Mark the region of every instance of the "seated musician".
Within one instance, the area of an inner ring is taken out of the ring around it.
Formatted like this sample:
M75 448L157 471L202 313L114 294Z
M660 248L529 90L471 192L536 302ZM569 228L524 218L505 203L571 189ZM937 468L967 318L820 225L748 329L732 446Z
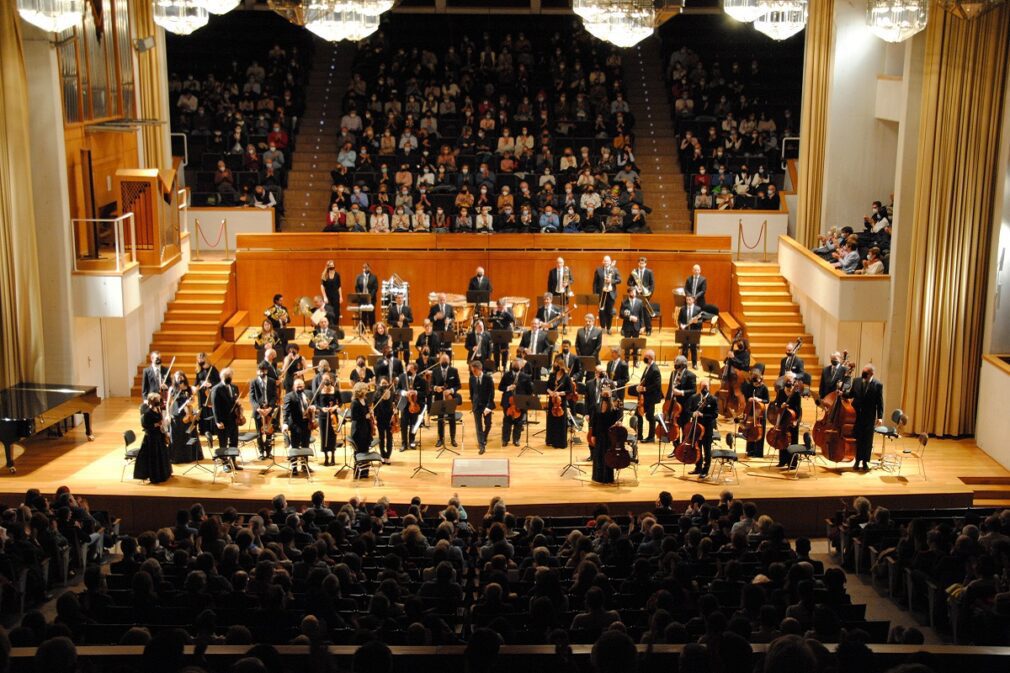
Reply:
M543 304L537 311L536 316L541 322L545 329L555 329L562 314L560 309L553 305L553 294L549 292L543 295Z
M404 304L404 296L401 294L395 294L393 303L389 307L387 314L387 322L390 327L400 329L410 327L413 320L412 310L409 305ZM401 359L405 359L409 358L409 341L398 341L393 344L394 351L400 354Z
M685 298L685 304L680 310L678 314L678 325L680 330L700 332L702 328L703 314L696 304L693 296L687 295ZM686 357L690 352L692 369L697 369L698 353L698 344L685 342L681 347L681 354Z
M326 302L324 298L320 295L316 295L313 299L314 309L312 319L317 326L319 320L324 317L328 320L330 325L335 327L338 324L337 319L336 308L332 305Z
M483 362L489 358L491 354L491 339L482 320L477 320L474 324L473 329L466 335L465 345L467 352L467 363L475 360Z
M441 333L446 332L454 328L455 316L453 306L447 303L446 293L439 293L438 298L438 302L430 307L428 318L433 323L433 331Z
M391 346L391 341L386 324L380 321L373 326L373 354L381 354L384 350L386 346Z
M547 331L542 326L540 318L534 318L531 324L531 328L524 332L520 340L520 346L524 348L527 354L534 355L546 354L550 352L551 347L548 341Z
M328 319L324 318L320 321L316 332L311 339L311 344L314 351L314 356L330 356L335 354L340 348L336 332L330 328Z
M515 324L515 319L511 311L506 306L504 299L498 299L488 318L491 331L502 330L512 331ZM496 369L500 369L508 358L508 346L497 343L492 343L492 346Z
M596 327L596 316L589 312L585 317L585 325L577 331L575 344L576 352L580 357L594 357L598 364L600 360L599 356L602 346L603 329Z
M423 325L423 331L417 338L415 342L415 346L420 352L426 349L431 357L433 357L440 352L442 345L439 335L435 333L433 322L429 319L425 319Z

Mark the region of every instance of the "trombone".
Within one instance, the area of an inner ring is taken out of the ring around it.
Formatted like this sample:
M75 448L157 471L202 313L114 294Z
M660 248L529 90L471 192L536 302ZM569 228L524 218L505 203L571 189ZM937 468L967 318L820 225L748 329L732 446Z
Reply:
M616 271L616 264L613 264L604 270L604 279L600 294L599 310L601 311L605 308L606 298L614 289L613 286L613 278Z

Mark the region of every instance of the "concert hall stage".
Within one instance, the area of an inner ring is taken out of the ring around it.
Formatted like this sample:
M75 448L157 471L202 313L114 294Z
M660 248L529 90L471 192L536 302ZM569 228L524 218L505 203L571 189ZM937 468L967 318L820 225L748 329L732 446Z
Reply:
M543 448L542 423L531 428L531 444L544 452L519 455L518 447L500 447L500 418L496 416L486 458L510 458L511 484L510 488L466 488L459 494L473 516L480 516L490 498L500 494L514 512L589 513L597 503L607 503L615 511L641 511L652 503L660 490L669 490L680 504L697 492L714 499L722 489L731 489L738 498L759 500L763 511L786 523L791 534L823 535L823 519L839 508L840 500L866 494L877 505L917 507L958 506L972 504L990 504L1010 492L1010 473L976 447L971 440L931 440L925 453L926 481L906 464L907 477L875 470L864 474L818 461L817 477L789 478L774 467L772 460L739 462L739 484L700 483L679 465L650 474L649 466L657 459L657 445L643 445L637 478L633 470L624 470L618 484L603 486L589 481L590 465L580 463L586 474L559 475L568 460L568 451ZM438 474L410 477L418 461L418 451L394 452L392 465L381 468L381 487L369 480L352 481L349 470L335 478L335 469L316 465L312 484L300 476L291 481L280 469L262 475L266 464L255 460L255 446L245 446L246 469L238 474L233 484L224 474L212 485L211 475L184 465L175 465L175 476L163 485L147 485L131 480L132 466L127 467L127 481L119 482L123 461L122 433L129 428L140 433L136 399L116 398L104 400L92 416L97 441L87 442L81 426L61 438L35 437L18 454L18 474L0 476L0 496L7 505L20 503L26 490L35 487L50 495L64 483L88 497L93 508L108 509L123 518L126 531L172 524L175 511L200 500L213 512L231 504L246 513L268 505L273 494L284 493L295 503L306 502L313 491L320 490L337 502L357 495L373 502L383 494L398 504L417 494L430 505L443 505L451 494L452 453L436 459L434 428L422 431L424 465ZM462 456L477 459L471 417L467 413ZM574 447L576 462L589 453L584 443ZM914 446L913 438L899 440L898 450ZM807 408L804 417L813 418L813 409Z

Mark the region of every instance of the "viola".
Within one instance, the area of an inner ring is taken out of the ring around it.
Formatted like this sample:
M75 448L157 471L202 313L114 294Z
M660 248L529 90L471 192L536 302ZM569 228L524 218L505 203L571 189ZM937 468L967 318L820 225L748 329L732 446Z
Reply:
M604 457L604 462L610 469L620 470L628 467L631 462L631 455L625 445L629 436L628 429L619 422L608 428L609 447Z
M408 412L411 414L416 414L420 413L421 409L418 392L417 390L409 390L406 394L408 405Z
M236 398L235 406L233 412L236 425L240 427L245 425L247 421L245 417L243 408L241 402Z
M551 416L558 417L564 416L563 399L559 392L549 390L548 393L551 405L550 410Z
M700 417L696 416L683 430L683 441L677 445L674 451L674 457L679 461L685 464L690 464L697 463L700 453L700 444L704 437L706 429L700 422Z

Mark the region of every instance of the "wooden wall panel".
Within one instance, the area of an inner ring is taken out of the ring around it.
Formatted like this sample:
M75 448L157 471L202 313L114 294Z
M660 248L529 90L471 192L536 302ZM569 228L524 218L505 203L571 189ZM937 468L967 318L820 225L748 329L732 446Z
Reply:
M65 126L65 140L69 185L71 216L75 218L91 217L85 212L84 181L84 173L82 169L81 149L91 150L93 178L96 210L119 199L112 186L116 170L139 167L139 153L136 133L85 133L83 125Z
M327 259L333 259L344 286L345 302L354 279L361 271L362 264L368 262L379 279L386 279L395 272L410 283L411 305L427 308L427 293L440 291L463 293L477 266L483 266L494 287L493 297L517 295L533 299L547 290L547 276L559 254L557 250L530 251L484 250L413 250L273 251L240 249L237 254L238 308L249 311L256 324L275 292L283 293L289 309L303 296L319 294L319 279ZM708 301L726 309L730 306L731 257L727 254L676 252L651 252L646 254L658 280L654 301L660 302L665 316L671 315L673 304L671 294L674 288L681 287L693 264L700 263L709 281ZM563 252L566 263L573 269L575 293L591 293L593 275L603 256L599 251ZM624 279L637 263L638 252L625 251L612 254ZM344 309L341 322L348 322L347 313Z

